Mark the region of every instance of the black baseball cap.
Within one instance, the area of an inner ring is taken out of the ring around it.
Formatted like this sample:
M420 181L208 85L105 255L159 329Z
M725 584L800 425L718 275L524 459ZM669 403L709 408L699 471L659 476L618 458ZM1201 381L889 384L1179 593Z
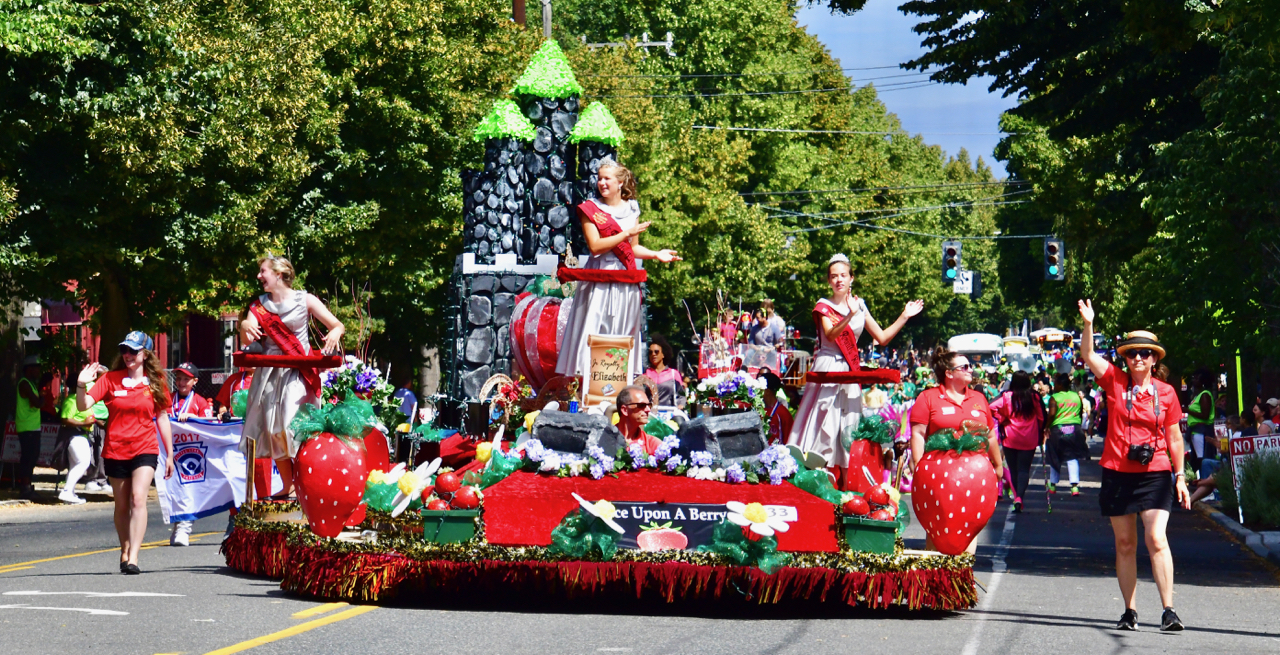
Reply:
M199 379L199 370L191 362L184 362L174 369L174 373L184 373L190 377Z

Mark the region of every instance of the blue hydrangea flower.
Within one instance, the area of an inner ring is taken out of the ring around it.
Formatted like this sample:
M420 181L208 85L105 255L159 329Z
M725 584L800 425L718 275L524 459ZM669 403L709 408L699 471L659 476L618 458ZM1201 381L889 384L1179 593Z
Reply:
M530 461L537 462L541 462L547 454L539 439L530 439L525 446L525 452Z
M649 456L646 461L645 466L652 468L656 468L658 464L656 456Z
M675 455L666 460L665 465L667 471L669 472L673 471L685 462L680 455Z
M745 482L745 473L739 464L736 463L725 469L726 478L726 482L733 483L735 484Z
M604 469L600 464L596 463L592 463L589 467L589 475L594 479L601 479L604 475Z
M769 480L770 484L775 485L779 485L783 483L784 477L778 469L774 469L769 471Z
M713 460L711 454L706 451L693 451L690 456L690 460L693 466L704 467L710 466Z

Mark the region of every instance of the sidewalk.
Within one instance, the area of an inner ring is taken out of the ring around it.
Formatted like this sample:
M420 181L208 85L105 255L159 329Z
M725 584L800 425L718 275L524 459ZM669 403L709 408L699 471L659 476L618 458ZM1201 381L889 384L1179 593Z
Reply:
M1224 513L1217 508L1203 501L1198 501L1193 508L1206 515L1220 525L1235 538L1249 548L1260 557L1267 559L1270 563L1280 566L1280 531L1255 532L1241 525L1235 518Z

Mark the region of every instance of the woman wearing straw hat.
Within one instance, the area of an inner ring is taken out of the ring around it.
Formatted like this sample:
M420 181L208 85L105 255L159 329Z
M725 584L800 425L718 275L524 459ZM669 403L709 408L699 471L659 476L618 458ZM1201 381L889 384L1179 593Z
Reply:
M1110 518L1116 545L1116 573L1126 607L1116 629L1137 630L1137 616L1135 598L1137 575L1137 515L1141 515L1154 578L1164 610L1160 630L1179 631L1184 627L1173 608L1173 561L1165 531L1175 495L1179 504L1189 510L1190 498L1183 471L1184 449L1179 423L1183 415L1175 389L1153 375L1166 352L1154 334L1146 331L1130 331L1116 347L1128 370L1121 370L1093 351L1093 323L1095 314L1090 301L1081 300L1078 304L1083 321L1081 355L1105 393L1110 410L1102 457L1102 481L1099 499L1102 514Z

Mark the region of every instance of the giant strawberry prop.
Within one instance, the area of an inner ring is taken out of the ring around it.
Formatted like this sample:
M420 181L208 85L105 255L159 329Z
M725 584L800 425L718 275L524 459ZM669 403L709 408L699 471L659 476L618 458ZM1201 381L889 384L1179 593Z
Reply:
M376 423L371 406L363 400L351 397L338 404L325 404L319 408L307 405L300 409L290 426L301 445L295 460L295 479L299 504L314 533L323 537L334 537L338 535L349 517L357 510L362 500L368 474L366 449L362 439L368 426Z
M990 519L997 501L997 480L986 453L987 439L981 431L966 426L966 431L956 438L952 430L943 430L930 436L925 446L925 453L916 469L913 496L913 510L938 551L948 555L961 554Z
M894 426L878 415L861 416L855 429L851 428L843 438L844 445L849 455L848 472L845 491L864 493L879 485L883 477L883 448L893 442ZM862 473L864 468L868 470L872 479L868 479Z

